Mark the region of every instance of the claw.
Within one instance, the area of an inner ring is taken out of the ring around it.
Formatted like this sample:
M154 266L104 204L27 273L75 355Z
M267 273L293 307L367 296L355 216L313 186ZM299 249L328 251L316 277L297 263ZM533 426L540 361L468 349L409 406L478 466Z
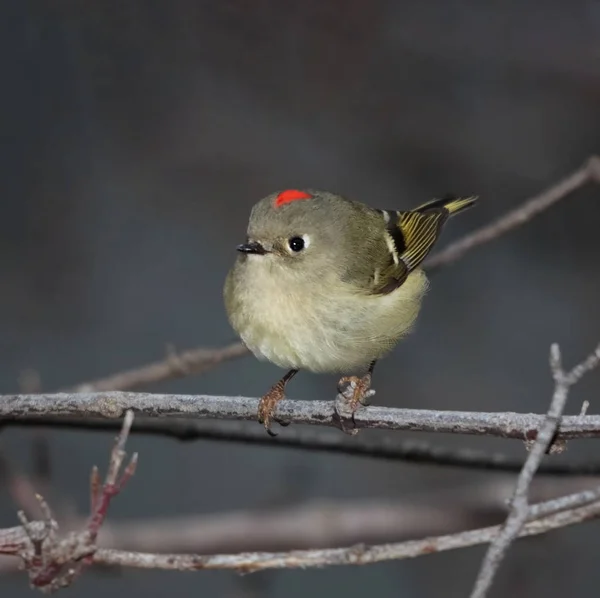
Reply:
M362 377L354 376L349 376L341 378L338 383L338 390L347 404L346 417L352 421L353 429L345 429L342 419L342 427L343 431L353 434L357 433L355 418L355 413L361 406L365 406L369 404L367 400L375 394L375 391L370 389L371 379L371 372Z
M271 424L276 406L281 400L285 398L285 388L287 383L297 372L297 370L290 370L287 374L272 387L261 399L259 403L257 416L259 423L263 424L268 434L272 437L278 436L271 429ZM290 422L279 422L283 426L289 425Z
M258 413L258 421L263 424L270 436L275 436L278 435L271 430L271 424L275 408L278 402L284 398L284 393L283 384L277 383L268 393L263 396L259 404Z
M355 411L362 405L366 405L366 399L371 397L375 393L370 389L371 379L371 375L368 374L362 377L354 376L343 377L338 384L338 388L343 395L349 400L352 410ZM352 391L351 395L349 391Z

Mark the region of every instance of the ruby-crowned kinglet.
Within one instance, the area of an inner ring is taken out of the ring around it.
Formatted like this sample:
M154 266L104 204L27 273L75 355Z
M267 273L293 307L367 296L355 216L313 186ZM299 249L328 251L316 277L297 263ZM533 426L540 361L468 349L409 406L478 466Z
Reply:
M225 305L231 325L254 356L290 370L261 400L258 417L270 433L270 424L275 406L284 396L286 383L301 369L317 372L366 373L361 377L345 376L339 384L353 384L352 409L356 409L367 393L376 361L391 350L401 338L409 332L418 314L428 281L420 265L436 242L447 218L475 204L477 197L451 197L433 200L410 211L379 210L326 191L306 189L277 192L263 198L252 208L245 242L237 247L240 254L227 277L224 288Z

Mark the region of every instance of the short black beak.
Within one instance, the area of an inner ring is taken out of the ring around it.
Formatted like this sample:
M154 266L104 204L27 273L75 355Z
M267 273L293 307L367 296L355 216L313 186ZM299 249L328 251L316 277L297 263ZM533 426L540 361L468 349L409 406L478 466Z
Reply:
M254 241L239 245L235 248L240 252L250 254L263 255L267 253L263 246L259 242Z

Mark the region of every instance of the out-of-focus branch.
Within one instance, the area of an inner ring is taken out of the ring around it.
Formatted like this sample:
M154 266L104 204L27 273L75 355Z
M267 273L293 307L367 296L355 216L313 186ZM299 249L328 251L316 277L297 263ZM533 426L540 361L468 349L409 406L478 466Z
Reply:
M9 495L15 504L19 505L20 508L30 516L37 518L41 517L41 512L39 502L36 498L35 483L27 476L14 471L14 466L9 461L5 454L0 453L0 482L6 486Z
M219 421L205 421L194 419L161 419L141 417L134 421L132 433L155 435L187 442L199 440L212 440L264 446L275 446L382 460L400 461L413 464L441 466L497 472L520 472L524 459L516 459L497 452L492 453L468 448L451 448L433 445L427 442L385 437L349 437L330 430L305 427L290 427L276 437L266 436L263 428L249 422ZM3 424L20 427L50 427L54 428L96 431L117 431L121 425L118 420L89 418L49 417L39 416L0 422L0 430ZM537 474L557 476L600 476L600 462L585 461L576 463L550 462L541 465Z
M567 401L570 388L579 381L584 374L598 366L600 362L600 346L583 362L567 373L563 369L559 345L553 344L550 353L550 364L555 385L554 393L547 414L518 478L515 490L512 498L510 511L506 520L491 543L483 561L470 598L485 598L492 584L495 575L505 555L525 524L530 513L528 494L533 479L545 454L551 446Z
M476 507L466 504L451 504L442 509L432 504L428 505L374 501L336 502L321 501L299 506L276 509L266 509L157 520L126 522L103 526L99 546L119 550L165 553L166 552L211 554L217 552L242 552L252 550L283 550L333 547L356 543L384 542L459 531L472 526L499 522L506 511L494 500ZM5 531L0 529L0 552ZM14 541L15 534L11 527L10 534ZM7 561L4 570L10 570Z
M165 360L159 361L134 369L121 372L99 379L77 385L68 390L72 392L87 392L111 390L128 390L158 382L200 373L213 368L226 361L238 358L245 355L249 352L242 343L234 343L224 347L212 349L198 348L178 353L171 350Z
M459 533L398 543L368 546L360 544L348 548L296 551L277 553L244 553L232 555L217 555L211 556L176 554L166 555L99 549L94 556L95 563L143 568L181 570L221 569L232 569L242 573L248 573L270 569L320 567L338 565L363 565L428 555L433 553L487 543L497 535L499 525ZM588 505L551 515L525 525L519 537L539 534L599 517L600 513L600 502L595 502ZM534 519L547 510L553 512L553 507L547 503L538 504L539 511L532 511L531 518Z
M306 504L187 516L161 519L109 522L104 524L98 542L98 547L141 552L163 553L168 552L210 554L226 552L233 553L248 551L277 551L316 548L330 548L358 543L373 543L394 542L432 535L450 534L480 526L496 524L504 518L507 510L506 503L513 489L512 479L504 478L481 484L449 489L434 496L429 492L395 502L375 501L312 501ZM590 479L571 478L560 482L538 479L532 488L531 497L536 502L546 501L567 493L578 495L583 491L588 492ZM0 573L15 570L17 562L9 557L0 558ZM65 528L74 530L82 527L82 521L70 519Z
M158 554L110 549L97 549L91 558L95 564L154 569L177 570L228 569L246 573L269 569L318 567L334 565L362 565L379 562L409 558L490 542L497 534L501 526L492 526L448 535L434 536L419 540L369 546L362 544L344 548L329 549L296 550L291 552L265 553L259 552L213 555L185 554ZM528 522L520 531L519 536L535 535L596 518L600 516L600 487L528 507ZM22 527L0 530L0 552L15 554L28 542L28 536ZM30 523L30 533L42 531L45 522Z
M433 535L453 533L478 526L496 524L506 516L506 501L512 489L509 479L497 484L485 484L478 488L444 493L434 501L431 496L423 495L396 502L374 501L316 501L305 504L279 508L269 508L192 517L172 518L161 520L126 522L104 528L100 547L149 552L188 552L211 554L220 552L269 551L335 547L361 543L365 544L398 541ZM555 496L571 487L579 491L585 485L579 480L559 489L546 486L538 487L537 494L541 497Z
M565 178L496 220L461 238L427 260L424 267L430 270L447 265L461 258L469 251L481 245L489 242L523 225L532 219L589 182L600 182L600 156L591 156L580 168Z
M10 420L33 416L68 416L106 418L113 419L122 417L127 410L153 417L179 417L245 420L256 420L259 398L203 395L183 395L122 392L97 392L93 393L68 393L25 395L0 395L0 417L6 425ZM474 435L482 435L533 441L544 422L545 415L498 412L494 413L405 409L376 406L368 406L358 410L354 417L356 427ZM279 422L340 427L340 420L335 401L302 401L287 399L278 404L274 419ZM600 415L563 416L557 439L600 437Z

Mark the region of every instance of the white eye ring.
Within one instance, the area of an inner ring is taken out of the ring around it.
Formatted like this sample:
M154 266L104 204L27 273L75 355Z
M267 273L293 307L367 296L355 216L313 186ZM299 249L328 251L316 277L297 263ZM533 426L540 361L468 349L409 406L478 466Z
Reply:
M310 242L309 235L303 235L295 236L289 239L287 244L289 249L292 253L296 254L305 250L309 246Z

